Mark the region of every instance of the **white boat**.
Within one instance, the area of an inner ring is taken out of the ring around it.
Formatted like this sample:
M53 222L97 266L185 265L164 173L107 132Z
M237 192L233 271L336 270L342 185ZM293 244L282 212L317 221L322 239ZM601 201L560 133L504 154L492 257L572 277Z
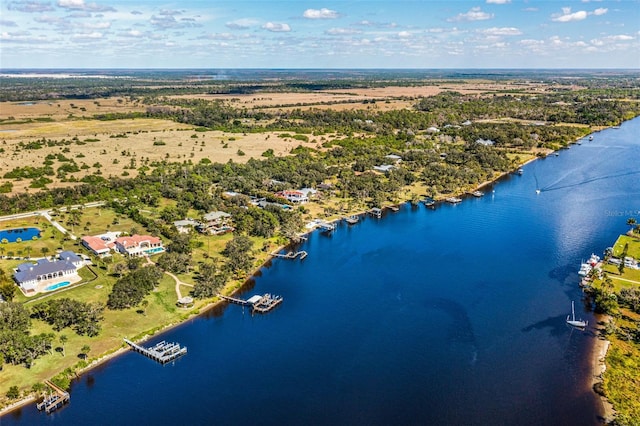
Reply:
M540 194L541 190L540 189L536 189L536 194Z
M459 203L463 200L462 199L455 197L449 197L444 200L448 202L448 203L455 204Z
M485 194L481 191L477 190L470 193L475 197L481 197Z
M572 311L571 315L568 315L566 321L569 325L580 328L584 328L588 325L587 321L580 320L576 320L575 317L574 307L574 303L573 300L571 304L572 306Z
M518 174L521 175L525 172L524 171L522 168L519 168L517 171Z
M594 137L593 139L593 136L589 136L589 141L593 141Z

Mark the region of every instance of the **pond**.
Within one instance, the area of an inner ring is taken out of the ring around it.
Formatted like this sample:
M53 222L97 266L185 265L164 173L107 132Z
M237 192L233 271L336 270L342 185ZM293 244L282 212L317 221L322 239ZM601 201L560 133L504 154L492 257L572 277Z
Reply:
M40 238L41 229L33 227L29 227L27 228L19 228L0 230L0 241L8 240L6 242L17 242L35 239Z

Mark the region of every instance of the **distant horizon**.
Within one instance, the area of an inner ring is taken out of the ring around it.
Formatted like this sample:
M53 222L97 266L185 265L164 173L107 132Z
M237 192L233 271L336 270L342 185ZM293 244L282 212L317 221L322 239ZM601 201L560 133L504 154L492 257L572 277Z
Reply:
M365 68L351 67L283 67L282 68L276 67L0 67L0 72L4 71L41 70L57 71L112 70L150 70L182 71L195 70L244 70L293 71L297 70L306 71L378 71L376 70L402 71L474 70L483 71L483 70L528 71L619 71L636 71L640 72L640 67L635 68L629 67L604 67L598 68L590 67L586 68L572 67L539 67L535 68L529 67L440 67L422 68L418 67L414 68L369 67Z
M586 64L612 69L640 69L640 0L576 0L537 2L525 0L363 0L348 2L336 0L311 1L307 0L290 1L222 0L214 2L187 0L174 4L153 0L0 0L0 42L3 69L106 69L183 69L387 69L390 64L409 69L580 69Z

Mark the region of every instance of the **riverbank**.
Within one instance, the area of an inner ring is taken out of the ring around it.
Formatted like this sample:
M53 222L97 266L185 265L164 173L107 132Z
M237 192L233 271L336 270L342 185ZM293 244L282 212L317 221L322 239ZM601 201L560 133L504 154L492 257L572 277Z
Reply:
M191 315L178 323L171 324L163 326L152 334L143 337L141 341L145 340L152 336L163 333L188 320L194 316L218 307L222 305L222 302L218 300L210 303L201 307L200 311ZM268 256L266 260L259 266L254 273L249 276L250 277L237 287L237 282L230 286L231 294L233 294L246 288L251 278L255 274L272 260L272 256ZM96 364L92 363L78 372L82 375L96 366L116 357L124 352L127 348L122 348L100 358L100 362ZM498 181L510 172L505 172L491 180L482 185L484 186ZM536 159L534 158L522 164L523 165ZM366 214L367 210L359 212L361 214ZM275 251L280 251L284 247L280 247ZM337 218L333 221L341 220L341 218ZM0 415L4 414L3 411Z
M591 356L592 375L591 388L595 391L595 388L603 386L603 375L606 370L606 358L610 345L610 341L605 338L601 330L598 330ZM609 423L615 419L615 411L610 401L603 395L598 392L596 392L599 395L602 406L602 417L605 423Z

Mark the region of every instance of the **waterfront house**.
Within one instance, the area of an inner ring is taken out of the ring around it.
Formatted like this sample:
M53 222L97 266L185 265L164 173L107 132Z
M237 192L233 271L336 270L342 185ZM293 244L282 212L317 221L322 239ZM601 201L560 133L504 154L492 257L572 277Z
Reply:
M388 154L390 155L386 155L385 158L390 160L396 164L400 163L402 161L402 157L398 155L392 154Z
M59 259L66 262L73 264L77 269L81 268L84 264L85 263L84 259L77 254L71 251L63 251L59 253Z
M385 164L385 165L374 166L373 169L379 172L383 173L387 173L391 170L395 168L395 166L393 165L389 165Z
M280 191L275 194L276 196L284 198L289 201L295 204L302 204L308 202L309 200L308 196L304 193L300 191L290 190L283 190L285 191Z
M105 257L110 256L110 252L115 246L115 241L121 234L121 232L109 232L100 235L92 236L83 236L80 243L94 254L99 257Z
M201 223L196 226L196 230L202 233L207 233L217 235L233 231L234 230L231 224L231 214L221 211L213 211L204 215Z
M18 266L14 274L14 280L23 290L27 294L36 292L37 286L40 282L62 278L70 279L72 277L77 277L77 267L72 263L66 260L60 259L53 261L44 258L37 260L36 264L30 263L23 263Z
M179 233L188 233L195 228L200 227L201 223L192 219L188 218L184 220L174 221L173 224L176 228Z
M131 257L150 255L161 253L165 251L162 241L157 237L146 235L136 235L122 237L116 238L115 245L116 250L123 254L127 255Z

